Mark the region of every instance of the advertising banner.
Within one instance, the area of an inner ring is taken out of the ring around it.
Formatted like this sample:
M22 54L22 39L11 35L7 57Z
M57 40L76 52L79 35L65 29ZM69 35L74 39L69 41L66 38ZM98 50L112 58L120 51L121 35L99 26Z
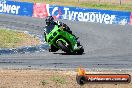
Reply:
M5 14L19 15L22 16L32 16L33 10L33 3L23 2L7 1L3 2L1 2L0 5L0 13Z
M130 12L115 11L105 10L92 9L84 8L68 7L64 6L50 5L49 6L49 10L48 8L49 12L48 10L49 13L47 14L52 15L57 19L59 18L60 19L64 19L76 21L92 22L100 23L111 24L119 24L123 25L131 23L130 22Z
M44 18L48 16L46 5L47 4L39 3L35 3L33 9L33 17L35 17Z
M132 25L132 13L131 11L130 20L130 25Z

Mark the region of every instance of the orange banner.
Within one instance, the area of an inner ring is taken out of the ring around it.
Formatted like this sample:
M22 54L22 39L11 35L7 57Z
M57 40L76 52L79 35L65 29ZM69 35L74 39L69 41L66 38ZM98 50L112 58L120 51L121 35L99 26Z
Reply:
M97 83L101 83L102 81L102 83L111 82L116 83L114 82L118 83L116 82L121 83L119 82L123 83L122 82L126 83L130 83L131 79L131 76L128 74L86 74L86 71L84 69L80 68L78 70L78 75L77 73L76 79L77 83L81 85L81 84L85 84L86 82L91 83L91 82L95 83L93 82Z

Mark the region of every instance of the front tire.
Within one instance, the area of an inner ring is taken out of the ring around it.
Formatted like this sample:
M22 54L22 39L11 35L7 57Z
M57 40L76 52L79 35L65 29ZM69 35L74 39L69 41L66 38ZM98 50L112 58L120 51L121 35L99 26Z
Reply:
M58 40L57 43L58 45L62 50L63 51L67 53L70 53L70 51L68 47L60 40Z

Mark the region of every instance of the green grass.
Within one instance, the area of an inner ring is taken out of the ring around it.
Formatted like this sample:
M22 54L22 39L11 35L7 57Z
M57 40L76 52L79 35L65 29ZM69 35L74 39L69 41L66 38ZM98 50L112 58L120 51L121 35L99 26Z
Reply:
M54 76L50 79L53 81L58 84L66 84L66 78L61 76Z
M13 31L10 30L0 29L0 48L8 48L15 47L15 44L21 41L20 37L17 37L17 33Z
M104 3L92 2L77 2L77 0L76 1L74 0L22 0L20 1L33 2L38 2L43 3L54 4L58 5L71 6L83 7L90 8L102 9L107 10L119 10L128 11L132 11L132 4L121 4L123 5L117 4Z
M102 4L88 3L80 3L80 6L83 7L95 8L99 9L108 10L119 10L128 11L132 11L132 4L131 6L129 5L124 5L126 4L122 5L108 4L109 3Z
M43 84L41 85L45 86L46 84L50 84L45 80L44 80L40 82Z
M26 33L16 31L4 29L0 29L0 48L16 48L26 46L34 46L40 44L40 40L34 36L34 37L28 34L24 34Z

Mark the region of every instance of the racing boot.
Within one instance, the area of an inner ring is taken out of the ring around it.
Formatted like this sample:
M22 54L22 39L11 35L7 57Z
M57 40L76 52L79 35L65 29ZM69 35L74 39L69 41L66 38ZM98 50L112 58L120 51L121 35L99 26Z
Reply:
M76 38L74 39L78 40L79 37L76 37L73 33L72 35Z

